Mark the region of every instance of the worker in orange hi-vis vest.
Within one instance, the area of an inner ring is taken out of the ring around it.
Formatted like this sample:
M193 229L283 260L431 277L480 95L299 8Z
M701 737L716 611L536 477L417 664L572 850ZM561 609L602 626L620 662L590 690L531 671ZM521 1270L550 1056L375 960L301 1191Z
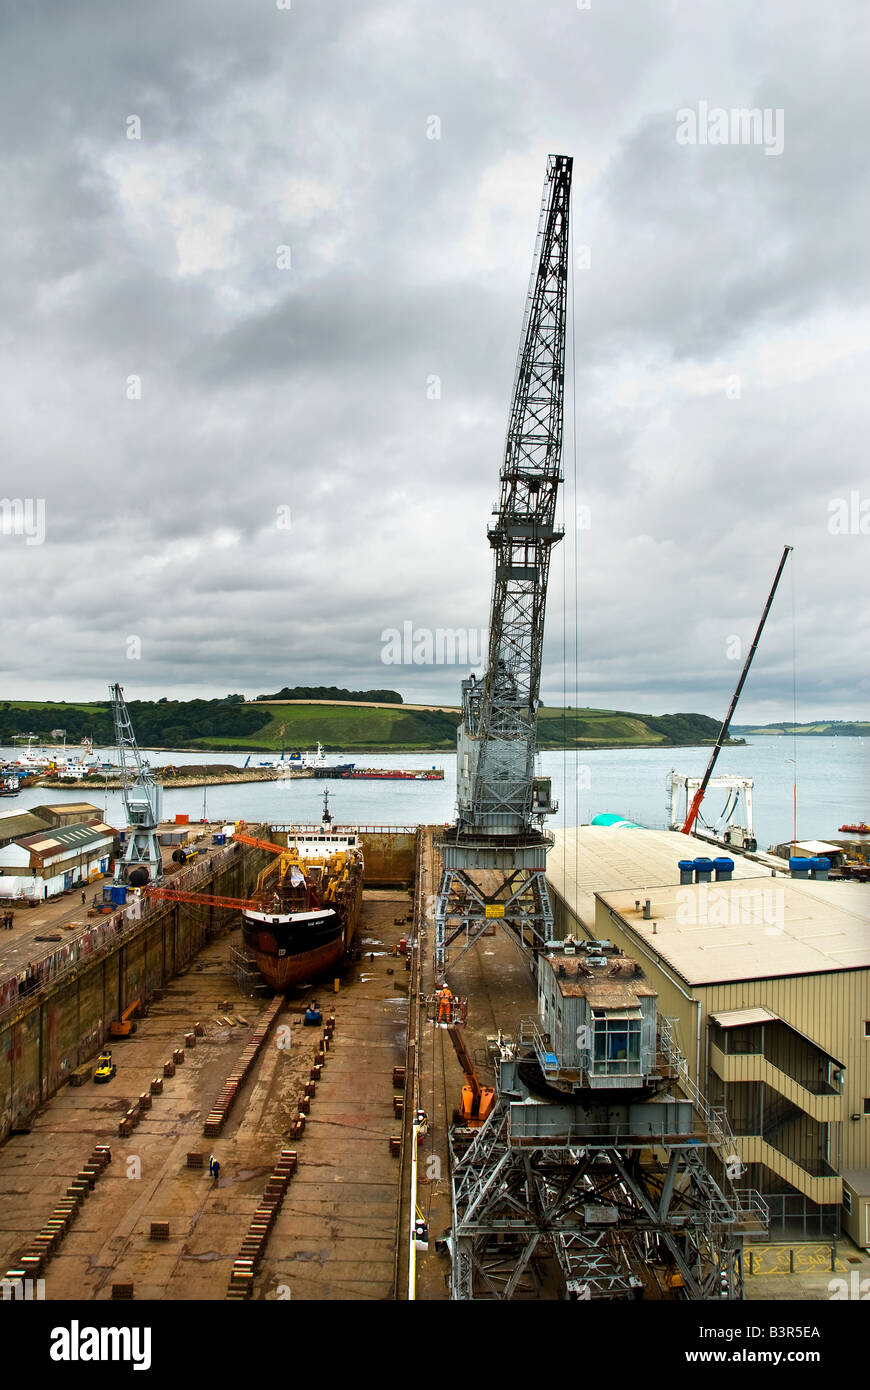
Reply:
M439 1003L438 1012L438 1023L451 1023L452 1004L453 994L445 982L438 991L438 999Z

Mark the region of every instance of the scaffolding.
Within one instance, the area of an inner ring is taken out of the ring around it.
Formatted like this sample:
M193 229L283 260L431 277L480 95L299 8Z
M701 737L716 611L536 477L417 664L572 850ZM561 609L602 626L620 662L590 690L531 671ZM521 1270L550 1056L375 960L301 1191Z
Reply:
M224 972L233 977L239 992L250 997L270 995L274 992L263 978L251 953L243 947L230 945Z

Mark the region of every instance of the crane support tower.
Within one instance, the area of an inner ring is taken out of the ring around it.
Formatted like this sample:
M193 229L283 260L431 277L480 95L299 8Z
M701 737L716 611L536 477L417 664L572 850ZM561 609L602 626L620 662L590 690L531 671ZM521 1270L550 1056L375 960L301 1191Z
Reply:
M451 946L462 941L452 964L480 937L492 919L499 919L516 942L534 956L552 936L553 918L545 879L546 855L553 839L543 828L544 816L554 813L549 779L535 776L536 726L550 552L564 534L556 521L556 503L561 474L570 195L573 160L567 156L549 156L533 265L514 381L498 508L488 534L494 557L488 664L482 679L471 676L462 682L462 717L457 738L457 820L440 845L443 875L436 903L435 971L443 974ZM486 874L485 887L472 875Z
M452 1186L451 1295L454 1300L505 1300L560 1296L568 1300L633 1299L742 1299L744 1238L764 1238L769 1222L768 1207L758 1192L733 1185L747 1171L723 1106L710 1106L693 1081L673 1029L640 965L608 942L564 939L538 958L539 1016L520 1021L514 1040L500 1036L495 1093L489 1092L484 1123L472 1123L467 1105L450 1133Z
M155 781L149 764L142 759L134 734L122 687L114 683L110 688L116 742L121 772L122 792L127 815L127 839L124 857L116 863L115 881L137 887L161 882L163 878L162 857L157 834L162 812L162 789Z

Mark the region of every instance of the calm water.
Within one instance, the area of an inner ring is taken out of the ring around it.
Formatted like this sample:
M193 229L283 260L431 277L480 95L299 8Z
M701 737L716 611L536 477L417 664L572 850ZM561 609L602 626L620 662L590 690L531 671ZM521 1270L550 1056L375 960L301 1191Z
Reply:
M329 761L355 761L358 766L422 768L444 767L444 782L355 782L308 779L209 787L204 808L209 819L308 822L319 819L324 786L328 786L331 808L338 822L354 824L406 824L447 822L453 819L455 798L455 755L442 753L336 754ZM669 770L701 776L710 751L704 748L546 752L540 758L541 772L551 776L560 811L549 823L552 829L587 822L599 812L616 811L647 826L662 827L666 825L666 777ZM843 823L870 819L870 739L806 737L797 741L798 839L825 839ZM758 736L744 747L725 747L715 770L754 778L755 831L761 848L791 838L793 822L794 741L784 737ZM123 827L125 819L121 794L92 786L84 790L57 791L34 788L0 802L0 810L23 809L46 801L87 800L103 809L110 824ZM243 765L247 754L199 752L148 753L153 766L211 761ZM202 788L164 791L164 816L186 811L194 821L203 815ZM719 811L725 793L714 793L704 800L708 821ZM3 749L1 756L14 756L11 750Z

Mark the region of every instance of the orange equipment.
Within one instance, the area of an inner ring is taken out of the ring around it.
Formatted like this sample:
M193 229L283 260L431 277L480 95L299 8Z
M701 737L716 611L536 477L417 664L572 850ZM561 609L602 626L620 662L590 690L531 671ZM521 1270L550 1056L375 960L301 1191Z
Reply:
M128 1036L136 1031L137 1025L131 1021L133 1016L141 1013L141 1000L137 998L122 1014L120 1020L113 1020L110 1025L110 1032L112 1036L119 1037Z
M460 1106L456 1117L461 1124L469 1128L479 1128L489 1115L495 1104L496 1092L494 1088L481 1085L477 1077L473 1062L467 1048L461 1028L454 1024L448 1026L448 1033L465 1076L465 1083L462 1088Z
M278 854L287 853L287 847L274 843L274 842L250 836L237 830L233 835L233 839L238 842L270 852Z

